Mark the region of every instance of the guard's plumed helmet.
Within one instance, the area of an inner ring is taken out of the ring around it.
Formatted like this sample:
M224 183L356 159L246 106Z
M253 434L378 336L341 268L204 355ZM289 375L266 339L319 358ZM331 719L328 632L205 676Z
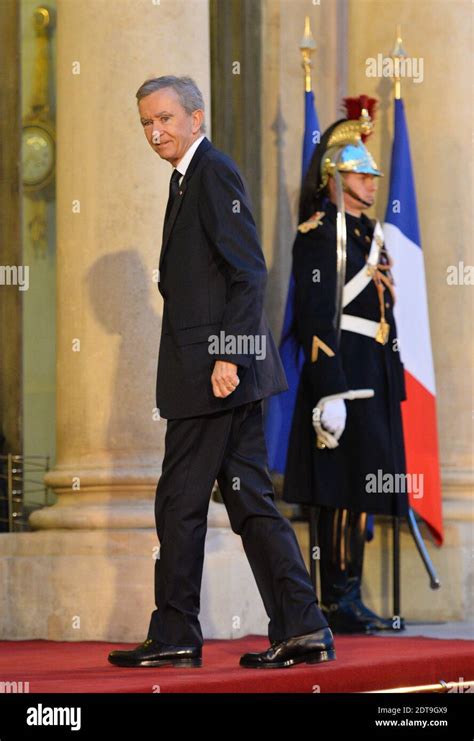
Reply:
M320 187L325 187L329 176L334 174L336 169L340 172L349 172L369 174L376 176L382 175L364 142L373 130L373 122L376 100L362 95L357 98L345 98L344 103L348 116L347 120L338 123L331 131L327 140L325 153L321 156L320 175Z
M343 174L349 172L371 174L378 177L383 175L364 143L373 130L373 122L375 114L376 99L362 95L357 98L344 98L344 106L347 116L331 125L324 133L319 144L315 149L302 189L300 203L300 221L307 219L318 209L326 191L329 176L334 175L336 169Z

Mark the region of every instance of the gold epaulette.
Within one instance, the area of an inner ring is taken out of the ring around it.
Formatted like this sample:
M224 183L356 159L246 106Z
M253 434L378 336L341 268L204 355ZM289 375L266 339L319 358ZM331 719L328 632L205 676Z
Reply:
M315 229L321 225L323 217L325 216L325 212L318 211L306 221L301 223L298 227L298 231L302 233L306 233L311 230Z

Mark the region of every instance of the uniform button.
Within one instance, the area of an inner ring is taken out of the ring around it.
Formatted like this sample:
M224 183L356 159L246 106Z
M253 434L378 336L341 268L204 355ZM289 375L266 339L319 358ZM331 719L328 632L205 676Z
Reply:
M361 234L359 229L355 227L354 232L356 235L356 236L360 237Z
M390 308L390 304L387 302L386 301L385 306L386 308Z

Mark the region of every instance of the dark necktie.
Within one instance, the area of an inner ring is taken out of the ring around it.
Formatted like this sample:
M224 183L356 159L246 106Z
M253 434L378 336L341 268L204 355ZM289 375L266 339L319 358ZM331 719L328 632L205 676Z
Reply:
M166 209L165 218L165 222L166 222L170 214L176 197L179 191L179 181L182 176L182 173L175 169L172 174L170 180L169 193L169 197Z

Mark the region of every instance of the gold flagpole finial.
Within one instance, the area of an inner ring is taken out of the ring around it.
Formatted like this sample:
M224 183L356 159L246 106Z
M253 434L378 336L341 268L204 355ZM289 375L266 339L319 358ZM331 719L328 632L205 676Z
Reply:
M408 56L402 45L401 27L399 23L397 27L397 38L393 49L391 53L391 57L394 61L394 75L393 79L394 83L394 89L395 99L401 99L401 90L400 67L401 62Z
M314 52L316 48L316 44L311 31L309 16L305 16L305 23L304 33L300 45L300 50L302 54L302 63L305 73L305 91L309 93L312 89L312 85L311 72L313 65L311 60L311 56Z

